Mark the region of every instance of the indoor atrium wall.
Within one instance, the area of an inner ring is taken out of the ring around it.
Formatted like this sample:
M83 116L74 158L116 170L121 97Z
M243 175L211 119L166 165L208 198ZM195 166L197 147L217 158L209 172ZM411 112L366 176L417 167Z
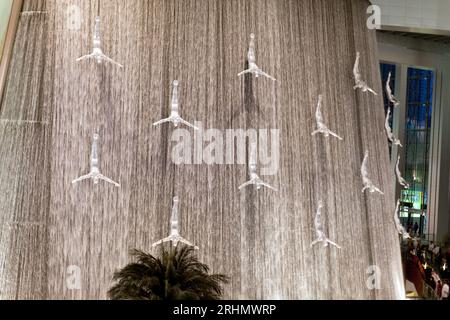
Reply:
M27 0L24 9L48 12L23 15L20 20L7 82L0 110L0 298L105 299L113 272L130 261L129 250L135 248L157 253L150 244L168 235L172 196L180 196L181 235L199 246L198 256L215 272L229 275L232 281L225 287L225 297L239 299L401 299L404 295L400 250L393 218L395 207L393 177L384 125L384 114L375 31L366 27L368 0L103 0L99 2L83 0ZM166 116L170 108L171 81L180 80L181 115L188 121L201 121L204 129L280 129L280 160L278 174L261 178L279 189L277 193L268 189L239 191L237 187L248 179L246 165L175 165L172 160L171 124L153 128L152 123ZM122 184L120 189L102 182L95 187L90 181L72 185L71 180L89 171L90 144L94 133L98 133L101 172ZM91 51L94 17L100 12L103 51L125 67L75 61ZM257 64L280 81L236 75L245 68L250 33L256 33ZM317 205L321 198L324 202L323 217L327 236L343 248L310 246L315 237L314 221ZM343 137L344 141L311 134L315 127L315 112L319 93L324 95L323 112L329 127ZM370 154L369 170L372 180L386 195L363 193L360 169L365 150ZM361 74L379 96L355 91L352 71L357 51L361 52ZM82 289L76 290L67 285L69 266L79 266ZM379 286L375 291L368 288L371 266L379 267ZM81 29L73 28L70 5L77 5L81 10Z

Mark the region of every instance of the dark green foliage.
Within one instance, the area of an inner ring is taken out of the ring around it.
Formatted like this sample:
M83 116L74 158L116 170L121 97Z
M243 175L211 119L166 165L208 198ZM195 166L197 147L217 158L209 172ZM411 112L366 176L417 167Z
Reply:
M222 284L228 283L228 277L223 275L216 274L210 275L208 266L199 262L192 248L186 247L179 248L177 247L169 251L163 250L159 259L151 255L138 250L133 250L132 255L137 258L137 262L129 264L115 273L113 279L116 283L108 292L108 296L113 300L217 300L221 298L222 294Z

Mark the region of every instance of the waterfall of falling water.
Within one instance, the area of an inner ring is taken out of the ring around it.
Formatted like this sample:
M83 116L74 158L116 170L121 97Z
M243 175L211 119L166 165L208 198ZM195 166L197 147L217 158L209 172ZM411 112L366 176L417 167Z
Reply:
M173 194L180 196L181 235L200 246L199 256L214 272L230 275L231 283L225 287L225 298L344 299L401 298L403 293L402 274L398 239L391 217L395 206L386 140L383 131L384 117L381 98L353 91L352 69L356 51L362 52L361 71L376 91L381 92L375 35L365 27L367 0L321 0L216 0L114 0L104 1L74 0L27 0L23 10L47 11L46 15L29 15L21 17L0 116L1 120L27 120L31 122L0 121L0 154L0 266L0 298L103 299L110 285L113 272L129 262L128 250L134 248L150 251L151 243L167 235ZM277 175L261 178L279 189L278 194L267 189L238 191L237 187L248 178L247 165L174 165L171 160L171 124L154 128L151 123L168 115L171 81L180 80L181 115L188 121L201 121L203 128L233 129L280 129L280 163ZM122 184L120 189L104 183L94 186L90 180L72 187L71 180L88 171L92 133L100 134L99 154L101 172ZM124 69L87 61L77 63L75 59L92 51L93 22L99 11L101 19L102 49L105 54L124 65ZM324 113L330 127L339 129L345 140L341 142L311 136L318 94L324 94ZM245 68L248 34L257 34L257 64L280 82L249 76L238 78L236 74ZM344 248L309 247L315 237L313 225L317 202L324 200L324 224L327 235ZM373 178L386 193L385 197L362 194L359 170L365 148L372 156L370 169ZM367 268L375 264L381 268L381 290L373 291L366 288ZM74 5L80 8L81 30L68 28L68 7ZM81 281L79 290L67 286L69 266L79 266Z
M22 15L20 19L13 51L13 56L0 109L0 152L1 156L0 179L0 299L45 299L47 295L47 234L50 191L50 165L48 139L50 132L48 108L52 103L51 90L53 86L51 75L52 66L47 63L52 60L47 45L52 42L47 36L47 18L43 15ZM45 10L44 1L25 1L23 10Z

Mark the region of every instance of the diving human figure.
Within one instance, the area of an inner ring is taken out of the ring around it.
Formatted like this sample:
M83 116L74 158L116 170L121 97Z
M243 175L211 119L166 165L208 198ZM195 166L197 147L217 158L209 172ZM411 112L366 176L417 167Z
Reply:
M324 231L322 222L321 221L321 213L323 206L323 202L319 200L319 203L314 222L315 227L315 231L317 236L316 240L311 243L311 247L319 243L322 243L324 247L328 247L328 245L332 245L338 248L338 249L342 249L339 245L332 241L328 239Z
M396 167L395 170L398 183L404 187L405 189L409 189L410 187L409 183L402 177L401 172L399 167L400 161L400 157L399 155L396 163Z
M183 238L179 235L179 219L178 214L179 198L174 196L173 200L173 204L171 220L171 232L169 236L163 239L152 244L152 247L155 247L164 243L168 242L172 242L172 244L175 248L177 246L179 242L180 242L190 247L194 247L195 250L199 250L199 247L196 246L187 240Z
M257 171L257 148L256 143L252 143L250 146L249 164L249 168L250 180L246 182L239 187L239 190L242 190L247 187L251 185L255 185L257 190L259 190L263 187L266 187L275 191L277 191L277 189L266 183L258 176Z
M410 239L411 237L404 227L401 223L399 218L400 200L397 201L396 209L394 215L394 222L397 230L400 235L402 235L403 239Z
M388 138L391 143L400 147L403 147L400 140L395 136L391 128L389 123L391 112L390 108L388 108L387 115L385 121L385 126L386 134Z
M76 60L78 62L86 60L93 59L100 65L103 61L117 66L121 68L123 68L123 66L117 62L106 56L103 52L101 48L100 22L100 17L97 16L95 19L95 22L93 38L93 49L92 53L81 57Z
M314 135L319 134L319 133L324 135L326 137L333 136L339 140L343 140L343 138L342 138L335 133L333 132L325 125L323 117L321 110L322 102L323 98L322 95L319 95L319 99L317 107L315 116L316 118L317 130L316 130L311 134Z
M374 95L378 95L374 90L369 87L368 86L366 82L362 80L362 79L359 68L360 58L360 54L358 51L356 55L356 60L355 62L353 71L355 83L354 90L359 89L361 89L363 93L364 92L370 92L374 94Z
M361 173L364 187L362 190L363 194L367 189L371 193L377 192L381 194L381 195L385 195L384 194L381 190L374 186L372 182L369 178L369 174L367 166L369 157L369 154L367 150L361 167Z
M176 127L177 127L181 124L183 124L194 129L195 130L199 130L199 128L186 121L182 118L181 117L179 113L179 108L178 89L179 83L177 80L173 81L173 88L171 104L171 113L169 118L166 118L154 123L153 125L155 126L162 125L160 124L171 122Z
M115 185L117 187L121 187L118 183L105 176L100 173L99 166L98 146L99 134L94 134L91 152L90 166L90 170L89 174L80 177L72 181L72 185L78 183L82 181L90 179L93 180L94 184L98 184L100 180L102 180L108 183Z
M392 103L394 107L396 107L401 104L400 103L398 99L392 94L392 90L390 86L391 78L391 72L389 72L388 77L385 88L386 88L386 93L388 100Z
M248 55L248 61L249 69L245 70L238 74L239 77L245 74L249 73L254 74L257 79L259 76L263 76L268 78L272 80L272 81L276 81L276 79L263 71L263 70L258 67L256 63L255 46L255 35L252 33L250 36L250 41Z

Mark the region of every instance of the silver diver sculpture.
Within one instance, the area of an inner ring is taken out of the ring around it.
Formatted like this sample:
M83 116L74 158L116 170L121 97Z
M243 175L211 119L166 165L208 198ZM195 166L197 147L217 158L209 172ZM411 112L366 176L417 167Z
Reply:
M93 180L94 184L98 184L100 180L102 180L108 183L115 185L117 187L121 187L118 183L105 176L100 173L99 166L98 146L99 134L94 134L91 152L90 165L90 172L86 175L80 177L72 181L72 184L75 184L85 180L89 179Z
M357 52L356 56L356 60L355 62L353 71L355 83L354 90L359 89L363 90L361 91L364 92L370 92L374 94L374 95L378 95L374 90L369 87L368 86L366 82L362 80L362 79L359 68L360 60L360 52Z
M172 244L175 248L177 246L179 242L180 242L190 247L194 247L195 250L199 250L199 247L196 246L187 240L181 237L179 233L179 219L178 214L179 198L174 196L173 200L173 204L171 220L171 232L169 236L152 244L152 247L155 247L164 243L168 242L172 242Z
M312 133L312 135L321 134L322 134L326 137L333 136L339 140L343 140L343 138L342 138L335 133L333 132L325 125L321 109L323 99L323 95L319 95L319 100L317 106L315 117L316 117L317 130Z
M162 125L160 124L171 122L176 127L177 127L181 124L183 124L194 129L195 130L199 130L199 128L186 121L182 118L181 117L179 113L179 108L178 89L179 83L177 80L173 81L173 88L171 104L171 113L169 118L166 118L154 123L153 125L155 126Z
M277 189L266 183L258 176L257 171L257 147L256 143L252 143L250 146L249 164L249 168L250 180L246 182L239 187L239 190L242 190L247 187L251 185L255 185L257 190L259 190L263 187L265 187L271 189L275 191L279 191Z
M100 23L100 18L98 15L95 19L95 23L93 37L93 49L92 53L89 54L81 57L76 60L78 62L86 60L93 59L100 65L103 61L117 66L121 68L123 68L123 66L117 62L113 60L104 54L101 48L101 44Z
M409 183L402 177L401 172L399 167L400 159L400 155L399 155L396 163L396 167L395 170L397 179L399 184L403 186L405 189L409 189L410 187Z
M367 166L369 157L369 153L367 150L361 167L361 173L364 187L362 190L363 194L367 189L371 193L377 192L381 194L381 195L385 195L384 194L381 190L374 186L373 182L369 179L369 174Z
M249 73L254 74L257 79L259 76L263 76L273 81L277 81L275 78L266 73L261 69L257 66L256 62L255 47L255 36L252 32L252 34L250 34L250 41L248 55L248 59L249 69L245 70L238 74L239 77L245 74Z
M396 209L394 215L394 220L395 226L399 234L402 235L403 239L410 239L411 237L404 227L401 223L399 218L400 200L397 201Z
M323 206L323 202L319 201L318 207L315 218L314 222L315 230L317 237L317 239L311 243L311 247L312 247L319 243L322 243L324 247L328 247L328 245L332 245L338 248L338 249L342 249L339 245L332 241L328 239L324 231L323 226L321 219L321 213Z
M386 84L386 94L388 99L393 105L395 107L399 106L400 104L399 100L392 94L392 90L390 86L391 78L391 72L389 72Z
M388 138L391 143L400 147L404 147L403 146L401 142L394 134L390 126L389 121L391 113L391 111L389 107L388 110L385 121L385 126L386 134Z

